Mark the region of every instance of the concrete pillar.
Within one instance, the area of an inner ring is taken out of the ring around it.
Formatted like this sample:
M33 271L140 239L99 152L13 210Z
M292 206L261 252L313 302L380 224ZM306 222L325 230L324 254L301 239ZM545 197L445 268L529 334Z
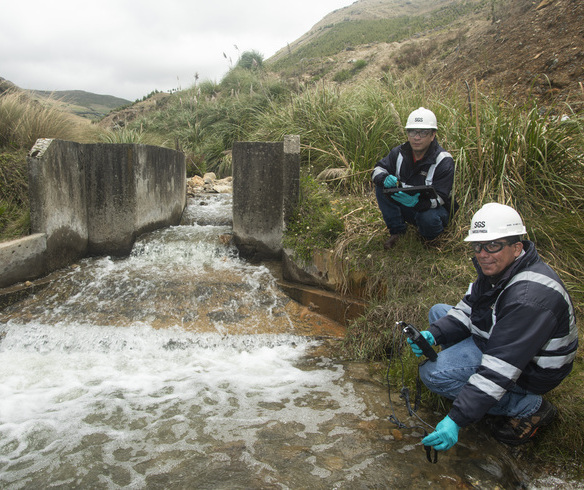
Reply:
M286 136L283 142L236 142L233 147L233 224L234 242L243 257L257 260L266 259L280 259L282 252L282 239L286 221L298 201L299 185L300 153L299 136Z
M80 157L82 145L67 141L48 139L39 139L29 154L28 159L31 230L32 234L44 234L46 238L46 250L38 276L65 266L85 256L88 249L88 214L86 196L86 184L85 161Z

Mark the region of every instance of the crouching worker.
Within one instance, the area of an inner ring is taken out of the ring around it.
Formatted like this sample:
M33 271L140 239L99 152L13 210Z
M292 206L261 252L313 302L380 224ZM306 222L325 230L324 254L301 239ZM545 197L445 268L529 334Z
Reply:
M511 445L519 445L530 441L539 428L550 424L556 414L556 408L541 396L557 386L571 371L578 344L578 338L573 306L570 297L558 275L540 259L533 242L519 239L526 231L520 215L511 207L491 202L483 206L473 217L466 241L470 242L478 277L460 302L454 307L442 304L433 306L429 313L430 328L422 334L430 344L444 347L435 362L426 362L420 368L420 378L430 390L454 401L449 413L422 442L439 450L447 450L457 442L459 429L480 420L487 414L504 417L493 430L493 436L501 442ZM421 355L419 347L412 345L415 355Z
M436 140L437 120L433 112L421 107L410 114L405 127L408 141L392 149L388 155L376 163L372 173L372 180L375 185L376 198L383 218L390 234L384 245L385 249L391 249L405 232L408 223L416 226L421 236L427 241L435 239L443 232L449 221L455 165L452 156L441 147ZM409 194L401 191L388 196L383 190L396 187L410 187L422 185L432 186L436 192L436 197L423 196L419 193Z

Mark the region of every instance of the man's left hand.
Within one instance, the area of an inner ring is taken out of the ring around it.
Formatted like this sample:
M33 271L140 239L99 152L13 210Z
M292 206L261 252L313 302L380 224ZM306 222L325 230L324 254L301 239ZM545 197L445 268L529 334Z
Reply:
M437 424L436 430L427 436L422 441L422 443L427 446L433 446L435 450L440 451L448 450L456 444L458 440L458 434L460 427L447 415L442 421Z
M414 207L418 203L419 199L419 193L413 194L415 195L410 195L402 191L401 191L392 195L391 197L398 202L404 206L409 207Z

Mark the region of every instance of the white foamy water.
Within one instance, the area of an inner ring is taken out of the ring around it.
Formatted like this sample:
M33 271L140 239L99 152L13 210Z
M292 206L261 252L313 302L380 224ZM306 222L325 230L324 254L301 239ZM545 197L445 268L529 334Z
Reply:
M124 328L98 326L34 325L7 327L0 357L0 482L23 488L36 481L33 475L43 473L69 486L88 478L95 466L115 468L118 480L99 478L105 485L116 486L122 481L139 486L146 482L139 469L162 457L168 470L192 453L201 454L227 443L240 442L251 454L260 430L270 423L286 424L302 421L295 434L299 437L319 431L319 426L340 412L361 415L365 405L346 384L338 384L344 368L330 364L326 369L301 369L295 365L303 356L309 343L300 337L259 335L224 338L217 335L201 335L177 330L154 330L147 326ZM316 408L310 405L316 387L322 399ZM322 402L332 405L335 410L323 409Z

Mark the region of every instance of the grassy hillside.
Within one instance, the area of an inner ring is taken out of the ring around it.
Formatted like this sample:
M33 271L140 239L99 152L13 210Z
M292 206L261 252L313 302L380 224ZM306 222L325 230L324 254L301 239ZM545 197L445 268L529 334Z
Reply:
M285 76L298 72L298 68L306 70L319 64L323 59L348 51L353 51L359 46L374 44L400 42L429 32L451 27L462 18L481 10L484 2L461 1L431 2L420 1L423 6L422 12L406 14L402 13L403 9L397 9L382 16L364 15L358 6L360 2L356 2L353 7L336 11L337 17L343 17L338 20L325 24L312 31L310 36L296 43L287 50L278 52L268 63L271 68ZM371 15L371 10L366 11Z
M434 11L453 4L458 4L460 0L411 0L407 1L399 0L359 0L346 7L338 9L328 14L309 31L296 40L280 50L267 61L275 62L289 54L311 43L326 33L331 28L342 24L346 26L352 22L364 22L378 20L386 20L400 18L407 19L428 17ZM351 39L351 44L363 44L359 38ZM472 0L464 3L481 4L484 0ZM387 33L374 42L381 41ZM418 34L412 31L412 35Z
M131 104L131 101L121 98L108 95L103 95L86 92L81 90L59 91L50 92L44 91L33 90L29 92L34 96L44 99L51 99L60 105L63 111L70 112L76 115L90 119L100 119L111 111Z
M282 49L265 63L295 83L310 83L320 80L352 83L388 75L406 78L410 74L435 86L447 87L471 85L476 82L482 91L495 91L511 100L528 98L534 96L548 103L558 99L579 105L584 93L584 70L581 27L584 23L584 3L571 0L444 0L437 2L426 0L399 2L395 0L361 0L328 15L301 38ZM361 63L361 68L355 71L355 62ZM337 76L343 70L345 76Z
M81 90L59 91L54 92L35 90L25 90L18 87L8 80L0 77L0 95L6 92L15 92L27 95L30 98L44 103L47 102L55 106L57 110L87 119L94 120L100 119L113 110L122 108L131 104L131 101L121 98L108 95L103 95L86 92Z

